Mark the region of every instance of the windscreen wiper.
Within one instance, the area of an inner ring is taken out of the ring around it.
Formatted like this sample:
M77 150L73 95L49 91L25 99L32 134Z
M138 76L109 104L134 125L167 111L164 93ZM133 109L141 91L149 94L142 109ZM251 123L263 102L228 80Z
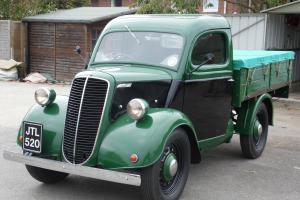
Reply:
M130 29L127 25L124 25L124 26L128 31L132 37L136 40L137 44L140 45L140 41L139 40L136 36Z

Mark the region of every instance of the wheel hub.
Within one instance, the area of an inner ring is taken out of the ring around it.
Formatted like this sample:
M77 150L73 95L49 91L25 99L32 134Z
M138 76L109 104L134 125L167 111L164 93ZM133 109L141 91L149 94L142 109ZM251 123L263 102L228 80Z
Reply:
M178 168L178 163L176 157L173 153L169 153L171 154L168 154L164 162L163 167L163 174L164 178L167 182L171 181L174 176L176 175Z
M255 121L254 130L253 129L255 138L259 139L260 137L263 132L263 127L259 121L257 120Z

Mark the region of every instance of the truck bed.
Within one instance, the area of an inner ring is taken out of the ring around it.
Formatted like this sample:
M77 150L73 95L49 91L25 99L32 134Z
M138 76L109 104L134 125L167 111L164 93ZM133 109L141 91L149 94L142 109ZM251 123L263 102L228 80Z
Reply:
M264 51L242 50L234 50L233 53L234 82L233 103L234 106L240 107L243 101L250 99L264 93L268 92L274 96L288 97L288 91L289 85L291 81L292 63L294 56L294 52L290 51Z

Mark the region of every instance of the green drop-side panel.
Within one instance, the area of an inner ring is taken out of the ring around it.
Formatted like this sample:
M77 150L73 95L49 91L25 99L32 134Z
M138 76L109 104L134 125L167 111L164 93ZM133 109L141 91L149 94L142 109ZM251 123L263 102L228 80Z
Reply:
M247 100L260 95L283 87L288 86L291 80L292 64L292 59L294 59L294 52L288 51L249 51L235 50L234 59L234 79L235 81L234 85L233 102L233 106L240 107L243 101Z
M276 85L289 82L291 79L292 66L292 62L284 61L283 61L276 63L272 64L271 73L270 85L272 86L276 86Z

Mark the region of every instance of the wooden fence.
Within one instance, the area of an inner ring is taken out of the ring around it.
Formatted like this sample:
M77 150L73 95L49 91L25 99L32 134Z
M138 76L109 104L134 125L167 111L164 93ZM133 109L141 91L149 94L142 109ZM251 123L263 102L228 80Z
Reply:
M27 30L25 26L25 25L20 22L16 21L4 20L0 20L0 59L7 59L5 60L13 59L20 62L24 62L24 64L26 60L27 44L27 35L26 37Z

